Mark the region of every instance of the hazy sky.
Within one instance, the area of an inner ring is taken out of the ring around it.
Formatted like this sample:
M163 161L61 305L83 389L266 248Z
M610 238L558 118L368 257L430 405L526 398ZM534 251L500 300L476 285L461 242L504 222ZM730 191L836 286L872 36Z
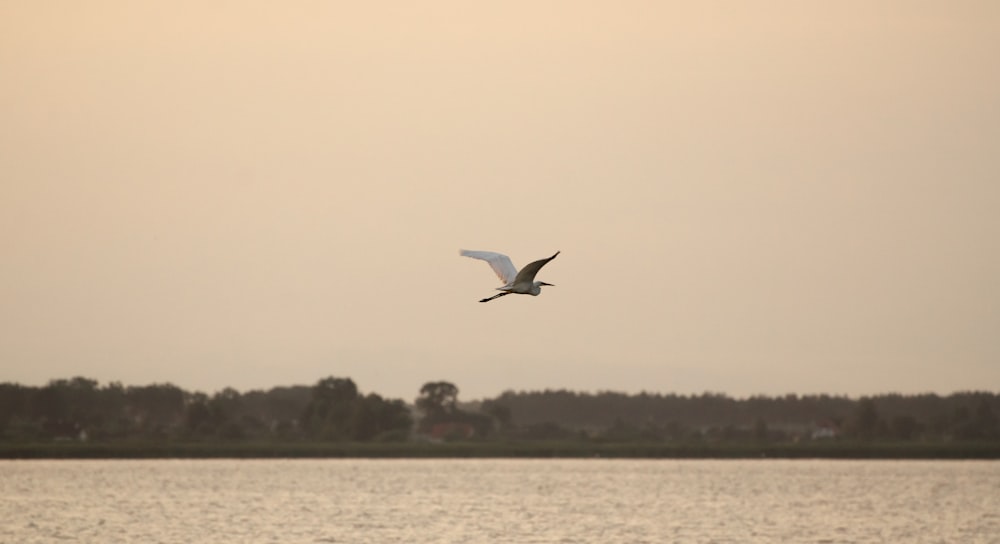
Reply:
M35 385L78 375L132 386L162 381L205 392L313 383L326 376L352 377L363 391L411 400L427 380L451 380L465 400L494 396L507 389L752 394L998 391L1000 378L1000 1L690 2L105 2L0 1L0 380ZM554 285L537 297L513 296L480 305L499 283L485 263L457 256L458 248L502 251L518 265L562 251L538 277Z

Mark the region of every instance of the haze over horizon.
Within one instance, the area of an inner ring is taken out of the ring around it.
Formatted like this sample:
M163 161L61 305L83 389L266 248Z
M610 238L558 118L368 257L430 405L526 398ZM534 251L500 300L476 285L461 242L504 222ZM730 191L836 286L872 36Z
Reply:
M1000 390L1000 42L1000 3L971 0L946 3L646 2L350 4L295 1L280 3L143 2L3 3L0 18L0 380L35 385L75 376L134 385L163 382L207 392L312 384L326 376L351 377L363 391L411 400L425 381L447 380L459 386L462 401L490 397L509 389L681 393L850 395ZM537 277L552 284L539 297L511 296L480 305L499 285L486 263L458 256L458 248L506 252L517 266L562 251Z

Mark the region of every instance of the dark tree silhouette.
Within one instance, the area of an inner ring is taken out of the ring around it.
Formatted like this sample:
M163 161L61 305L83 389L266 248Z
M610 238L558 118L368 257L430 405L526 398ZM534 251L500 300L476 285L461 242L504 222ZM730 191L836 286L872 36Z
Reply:
M314 438L328 440L346 440L367 441L381 436L398 438L407 434L412 424L408 409L402 401L387 401L377 394L360 395L354 382L348 378L337 378L331 377L320 380L313 388L312 396L303 413L302 421L307 433Z
M497 426L505 439L524 440L689 441L766 441L770 443L817 438L878 441L979 442L1000 440L1000 395L992 392L959 392L944 396L934 394L904 395L892 393L856 399L826 395L754 396L739 400L714 392L692 395L645 393L632 395L609 391L586 393L561 390L504 393L495 398L459 405L457 387L448 381L430 381L423 385L415 402L421 416L419 429L425 433L438 424L436 435L488 438ZM71 440L233 441L246 440L332 440L359 441L408 439L413 422L410 407L402 400L361 393L351 378L327 377L310 386L300 385L245 392L227 388L213 394L186 391L169 383L126 387L116 381L103 386L85 377L53 380L39 387L0 382L0 442Z
M446 414L455 412L459 389L454 384L444 381L438 381L436 382L427 382L421 387L419 396L416 400L416 406L424 413L426 417L436 417Z

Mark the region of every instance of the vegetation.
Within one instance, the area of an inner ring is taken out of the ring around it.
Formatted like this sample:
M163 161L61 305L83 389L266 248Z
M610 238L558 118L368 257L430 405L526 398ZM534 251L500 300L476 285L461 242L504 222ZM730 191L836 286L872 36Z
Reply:
M539 458L648 458L671 459L796 459L817 458L840 459L1000 459L1000 446L989 442L966 443L951 442L921 443L832 441L776 444L684 442L602 442L582 440L562 441L488 441L452 441L439 443L417 442L254 442L96 442L0 443L0 458L32 459L185 458Z
M522 429L557 436L571 430L618 439L704 440L715 441L762 440L777 442L825 439L914 442L943 441L1000 441L1000 426L996 415L1000 410L1000 395L987 392L964 392L942 397L934 394L908 395L890 394L852 399L842 396L817 395L801 396L791 394L777 397L755 396L742 400L715 393L688 396L649 394L628 395L612 392L590 394L561 391L507 392L482 404L486 412L501 406Z
M829 395L734 398L719 394L683 395L601 393L593 394L564 391L509 392L475 403L459 403L457 386L445 381L427 382L411 405L400 399L387 399L373 393L363 394L350 378L326 377L312 386L279 387L242 393L228 387L212 395L185 391L171 384L126 386L77 377L37 387L0 383L0 457L476 457L735 457L1000 458L1000 396L987 392L964 392L947 396L890 394L854 399Z

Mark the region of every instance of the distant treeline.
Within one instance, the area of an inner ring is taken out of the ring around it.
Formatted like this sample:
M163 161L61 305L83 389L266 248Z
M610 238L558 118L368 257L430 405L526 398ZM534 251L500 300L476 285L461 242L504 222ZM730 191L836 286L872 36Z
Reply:
M8 383L0 384L0 441L107 441L130 440L159 441L239 441L255 439L346 441L399 440L409 436L413 421L410 408L401 400L385 399L376 394L361 394L351 379L329 377L311 386L276 387L266 391L239 392L229 387L210 396L199 392L189 392L171 384L133 386L111 383L101 386L94 380L77 377L67 380L53 380L44 387L30 387Z
M534 428L540 432L573 430L619 437L683 440L700 438L717 439L791 440L845 438L867 440L1000 440L1000 395L988 392L965 392L942 396L931 394L908 395L886 394L853 399L845 396L815 395L753 396L742 400L715 393L688 395L639 393L633 395L611 392L593 394L559 390L537 392L507 392L481 405L488 412L502 408L523 429Z
M569 391L506 392L495 398L466 404L458 403L458 387L446 381L429 382L420 389L413 403L362 393L350 378L327 377L310 386L279 387L242 393L228 387L212 395L186 391L169 383L129 387L115 382L102 385L89 378L56 379L42 387L0 383L0 443L86 442L91 443L334 443L475 441L512 442L556 442L675 444L777 444L828 441L915 443L1000 442L1000 396L990 392L964 392L946 396L889 394L858 398L822 395L734 398L719 394L683 395L667 394L577 393Z

